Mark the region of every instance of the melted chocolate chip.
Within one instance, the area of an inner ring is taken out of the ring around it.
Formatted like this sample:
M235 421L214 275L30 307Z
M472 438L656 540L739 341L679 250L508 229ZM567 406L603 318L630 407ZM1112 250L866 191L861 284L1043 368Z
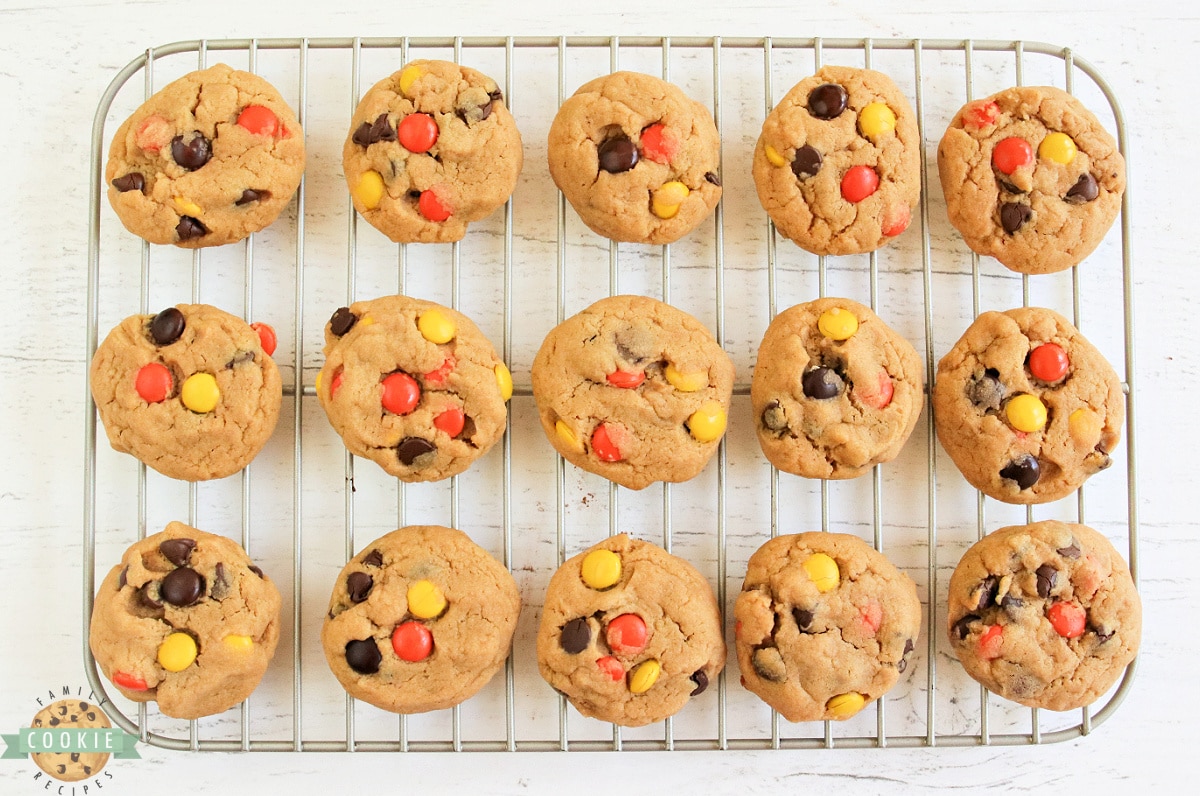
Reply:
M779 650L773 647L756 649L753 654L752 661L755 672L763 679L772 682L782 682L786 677L786 668Z
M796 150L791 166L792 171L797 178L803 180L815 176L819 171L824 161L820 152L810 145L806 145Z
M411 466L420 458L436 452L437 448L433 443L425 439L417 437L407 437L400 442L396 449L399 460L406 466Z
M1003 180L997 180L998 184L1001 189L1007 193L1012 194L1023 194L1027 192L1010 183Z
M263 572L258 566L252 564L248 567L251 572L257 575L261 579L265 579L265 576Z
M598 146L598 155L600 168L609 173L621 173L632 169L639 160L639 152L636 146L628 137L622 135L607 139Z
M1036 589L1039 597L1048 598L1055 585L1058 572L1056 568L1049 564L1044 564L1036 569Z
M1071 204L1083 204L1095 200L1099 194L1099 187L1097 181L1089 172L1081 175L1076 183L1069 189L1064 197L1064 201Z
M993 575L989 575L981 580L977 587L978 596L974 610L982 611L993 602L998 592L999 579Z
M374 583L373 577L363 572L352 572L347 578L346 585L349 598L353 603L361 603L367 599L373 587Z
M138 591L138 597L141 603L147 607L155 609L161 608L163 604L159 597L159 590L156 582L151 581L144 584Z
M1000 215L1001 224L1005 232L1012 234L1016 233L1020 228L1032 218L1032 210L1025 204L1013 202L1001 204Z
M352 312L348 307L341 307L334 312L329 321L331 333L338 337L343 336L351 330L358 320L358 316Z
M802 384L804 395L819 400L830 399L838 396L844 388L844 381L838 373L831 369L823 367L816 367L804 373L802 377Z
M196 546L196 542L189 538L176 538L163 541L159 546L160 553L176 566L184 566L188 561L192 552ZM182 314L180 318L182 323Z
M169 573L162 581L160 587L160 595L165 602L180 607L185 607L193 604L201 598L205 591L205 582L203 577L193 569L186 567L181 567Z
M560 636L560 645L565 652L572 655L582 653L588 646L591 639L591 631L585 618L580 617L568 621L562 628Z
M704 177L706 181L720 188L721 184L720 179L716 173L710 171L705 173Z
M846 90L840 85L827 83L816 87L809 94L807 104L809 110L812 115L821 119L833 119L840 115L847 107L848 96Z
M169 307L155 315L151 320L149 326L150 339L158 346L170 345L178 340L186 327L186 321L182 312L174 307Z
M696 685L696 688L691 691L689 696L696 696L704 692L709 687L709 678L706 672L702 668L693 673L690 678Z
M1011 614L1017 609L1022 608L1025 604L1023 600L1014 596L1010 593L1007 593L1000 603L1004 609Z
M227 574L226 569L222 563L218 562L215 567L214 576L214 581L211 588L210 595L213 599L219 601L224 599L229 595L232 584Z
M363 563L365 566L378 567L382 566L383 562L381 553L378 549L374 549L363 559Z
M967 397L976 407L982 410L999 410L1007 389L998 377L1000 373L993 369L987 369L984 374L972 378L967 385Z
M123 589L127 584L128 566L124 567L119 575L117 586L118 590Z
M186 141L183 136L175 136L171 142L171 154L176 163L185 169L192 171L199 169L207 163L211 157L211 145L208 139L198 131L193 131L191 138Z
M1036 458L1028 454L1024 454L1011 462L1002 469L999 474L1003 478L1015 480L1020 490L1028 489L1036 484L1040 476L1040 466Z
M1066 558L1073 559L1079 558L1081 552L1076 542L1073 539L1069 546L1057 549L1056 552L1060 555Z
M396 132L389 122L387 112L379 115L373 123L363 122L356 130L352 137L353 142L364 147L382 141L393 141L397 140Z
M778 400L773 400L763 411L761 418L764 426L773 431L784 431L787 427L787 423L786 412L780 404Z
M955 623L953 627L953 631L957 636L959 640L963 640L969 635L970 623L978 621L982 618L974 614L967 614Z
M375 641L371 639L364 640L354 640L347 643L345 647L345 655L347 663L353 670L361 674L375 674L379 669L382 656Z
M235 206L240 206L254 202L269 199L271 196L271 192L263 189L245 189L239 199L235 201Z
M464 421L463 428L455 438L464 440L473 445L471 441L477 430L476 422L469 416L465 416Z
M794 608L792 614L798 628L802 631L808 631L814 619L814 612L799 608Z
M135 172L130 173L114 179L112 182L113 187L119 192L127 192L132 190L136 190L140 192L144 191L145 183L145 179L142 174Z
M176 234L179 241L184 241L202 237L208 233L207 228L199 220L189 216L182 216L179 222L176 226Z

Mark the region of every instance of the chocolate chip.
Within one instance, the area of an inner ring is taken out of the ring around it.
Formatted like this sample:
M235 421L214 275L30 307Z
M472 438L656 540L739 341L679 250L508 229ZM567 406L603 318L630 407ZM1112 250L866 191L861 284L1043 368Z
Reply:
M588 646L591 639L591 631L585 618L580 617L570 620L562 627L560 635L560 644L563 650L572 655L582 653Z
M831 369L823 367L816 367L804 373L802 377L802 385L804 394L809 397L820 400L833 398L839 395L844 388L844 381L838 373Z
M189 140L185 141L183 135L174 137L171 142L171 154L176 163L185 169L192 171L199 169L207 163L212 155L210 142L203 134L194 130Z
M786 412L780 404L778 400L773 400L764 410L762 414L762 422L765 427L773 431L781 431L787 429L787 423Z
M710 171L705 173L704 177L706 181L720 188L721 184L720 179L716 173Z
M1102 644L1110 640L1115 635L1115 631L1108 630L1102 627L1097 627L1092 629L1097 637L1098 643Z
M1010 183L1003 180L997 180L998 184L1001 189L1007 193L1012 194L1023 194L1027 192Z
M970 629L969 626L972 622L980 621L981 617L974 614L967 614L955 623L953 627L953 632L957 634L959 640L965 639L969 634Z
M400 442L396 449L399 460L406 466L411 466L420 458L436 452L437 448L433 443L425 439L417 437L407 437Z
M248 567L251 572L257 575L261 579L265 579L264 572L257 566L252 564Z
M331 333L338 337L343 336L351 330L358 320L358 316L352 312L348 307L341 307L334 312L329 321Z
M802 631L808 631L814 619L814 612L799 608L794 608L792 614L798 628Z
M215 565L214 580L210 593L213 599L218 601L222 600L229 595L232 584L228 576L223 563L219 562Z
M127 192L133 190L144 191L145 183L145 179L142 174L135 172L130 173L114 179L112 182L113 187L119 192Z
M463 428L455 438L464 440L470 443L476 432L477 428L475 421L469 416L465 416L464 421Z
M349 598L353 603L361 603L367 599L374 585L373 577L363 572L353 572L347 578L346 585Z
M690 678L696 684L696 688L690 692L689 696L696 696L704 692L709 687L709 678L706 672L702 668L693 673Z
M176 226L176 234L179 241L184 241L202 237L208 233L207 228L199 220L189 216L182 216L179 222Z
M1036 458L1028 454L1024 454L1011 462L1002 469L999 474L1003 478L1015 480L1020 490L1028 489L1036 484L1040 476L1040 466Z
M143 605L152 609L156 609L161 608L163 604L160 598L159 589L159 584L155 581L149 581L139 588L137 595L139 600Z
M382 658L376 642L372 639L354 640L347 643L345 647L345 655L347 663L353 670L361 674L373 674L378 672Z
M840 85L827 83L816 87L810 92L807 103L810 113L814 116L821 119L833 119L840 115L847 107L848 96L846 90Z
M387 112L379 115L373 123L363 122L355 132L352 137L353 142L364 147L382 141L394 141L398 138L396 132L389 122Z
M1025 602L1009 593L1000 601L1001 605L1010 615L1024 606Z
M1032 216L1032 210L1025 204L1013 202L1001 204L1000 215L1001 224L1005 232L1012 234L1016 233Z
M158 346L163 346L171 344L178 340L186 326L186 321L182 312L174 307L169 307L155 315L151 320L149 326L150 339Z
M1000 373L993 369L987 369L984 374L973 377L967 384L967 398L978 408L984 410L999 410L1007 389L998 377Z
M193 569L186 567L180 567L167 574L160 584L160 595L165 602L181 607L185 607L193 604L199 600L205 591L205 582L203 577Z
M622 135L607 139L598 146L599 167L609 173L621 173L632 169L637 163L639 159L639 153L637 147L627 136Z
M782 682L786 677L786 666L778 649L773 647L767 647L754 650L752 661L755 672L762 678L771 682Z
M821 153L809 144L797 149L791 165L791 169L796 177L802 180L815 176L819 171L823 162Z
M976 600L975 610L982 611L993 602L998 592L999 579L993 575L989 575L981 580L976 589L978 596Z
M1081 552L1076 542L1072 540L1069 546L1057 549L1056 552L1060 555L1066 558L1075 559L1079 558Z
M239 199L235 201L235 205L240 206L254 202L269 199L271 196L271 192L263 189L245 189Z
M127 566L122 569L121 573L119 574L117 586L118 590L123 589L127 584L127 576L129 567Z
M1081 204L1093 201L1098 197L1099 191L1099 187L1095 178L1089 172L1081 175L1076 183L1069 189L1064 197L1064 201L1073 204Z
M226 363L225 368L230 370L239 365L255 361L256 355L254 351L247 350L237 352L230 361Z
M176 538L163 541L159 546L160 553L176 566L183 566L187 564L191 554L196 546L196 542L189 538ZM180 321L182 324L182 317L180 313Z
M1049 597L1055 585L1058 572L1056 568L1049 564L1044 564L1036 569L1036 589L1039 597L1045 598Z
M380 567L383 563L381 552L377 549L373 549L363 560L363 565L374 567Z

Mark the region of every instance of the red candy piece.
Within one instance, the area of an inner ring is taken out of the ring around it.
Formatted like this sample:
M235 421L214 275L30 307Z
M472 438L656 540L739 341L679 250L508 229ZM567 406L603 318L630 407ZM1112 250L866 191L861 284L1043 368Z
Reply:
M852 203L860 202L875 193L879 185L879 176L873 168L863 165L857 165L850 168L843 177L841 183L841 193L846 200Z
M613 386L624 389L634 389L644 382L645 378L645 371L630 372L618 370L607 375L607 381Z
M962 115L962 120L965 127L976 129L980 129L994 124L999 115L1000 110L996 101L980 100L971 103L964 108Z
M438 429L446 433L449 437L454 438L458 436L462 431L465 425L465 416L461 408L456 406L452 406L435 417L433 423Z
M999 625L992 625L981 635L978 645L978 649L979 657L985 660L993 660L1001 656L1003 628Z
M624 679L625 674L624 669L620 662L615 658L611 656L606 656L597 660L597 665L601 672L608 677L614 682L618 682Z
M593 433L591 443L597 457L606 462L614 462L621 461L623 456L616 442L612 439L613 435L606 424L600 424Z
M382 382L383 391L381 401L384 408L391 413L399 415L406 415L412 412L419 403L421 395L420 385L409 375L401 371L387 375Z
M421 192L418 202L418 209L422 216L431 221L438 222L445 221L452 215L452 211L440 200L432 190L426 190Z
M139 126L135 134L135 141L138 147L147 152L156 153L171 140L175 131L166 119L158 115L153 115L146 118Z
M244 108L238 117L237 124L253 134L267 136L276 136L280 131L280 126L278 118L274 112L262 105L251 105Z
M662 164L668 164L678 152L680 143L673 131L669 130L659 122L644 129L641 134L641 146L642 154L651 161Z
M739 638L742 626L742 622L740 619L735 621L735 638Z
M1039 346L1031 351L1029 359L1029 370L1037 379L1050 383L1057 382L1066 376L1069 368L1069 358L1064 349L1055 343L1047 343Z
M439 385L443 383L450 372L452 372L456 365L456 358L450 353L446 358L441 366L437 369L424 374L424 378L427 383Z
M257 332L263 349L268 356L272 356L276 349L277 345L277 337L273 327L268 324L259 322L251 323L251 328Z
M343 380L343 368L338 368L331 381L329 391L330 399L332 399L342 384Z
M424 113L413 113L401 120L397 127L397 136L400 143L411 152L420 154L428 151L437 141L439 134L439 130L436 122L432 116Z
M859 608L860 620L868 634L874 636L878 631L882 623L883 613L880 603L874 600L870 600L865 607Z
M879 374L876 389L872 391L868 388L857 388L856 392L860 400L865 404L876 409L884 409L891 403L894 393L894 383L886 371L881 370Z
M622 614L611 621L606 628L606 640L613 653L635 655L645 649L648 641L648 631L645 621L639 616L635 614Z
M1070 602L1055 602L1046 612L1047 617L1052 626L1059 635L1068 639L1080 637L1086 630L1086 613L1082 607Z
M118 686L127 690L134 691L144 691L148 690L148 686L145 680L132 674L121 671L115 671L112 676L112 681Z
M907 205L900 205L894 212L891 218L885 220L881 230L883 235L889 237L894 237L899 235L907 229L911 222L911 211Z
M136 376L135 388L140 397L149 403L157 403L163 401L171 394L173 387L173 378L169 369L160 363L150 363L140 368Z
M1008 137L997 143L993 151L992 160L993 165L1002 173L1009 175L1018 169L1033 163L1033 149L1029 142L1019 137Z
M419 622L410 620L399 625L393 632L391 641L394 652L403 660L410 662L420 662L429 657L433 649L433 639L431 631L424 625Z

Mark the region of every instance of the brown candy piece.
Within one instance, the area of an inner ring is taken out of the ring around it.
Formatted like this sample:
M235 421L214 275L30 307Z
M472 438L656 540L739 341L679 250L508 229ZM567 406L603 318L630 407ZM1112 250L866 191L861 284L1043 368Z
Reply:
M204 166L210 159L212 155L211 142L199 131L193 131L190 137L178 136L172 139L170 146L172 157L177 164L189 171L194 171Z
M163 541L159 546L159 551L173 564L178 567L186 564L196 546L196 542L188 538L173 538ZM183 316L177 309L172 308L159 314L151 325L151 333L157 338L155 321L170 312L174 312L178 316L179 322L178 331L173 331L173 335L168 342L173 342L182 331ZM160 345L167 344L159 341Z
M190 606L199 600L205 593L205 579L193 569L185 567L181 567L169 573L162 581L159 588L160 595L164 601L179 607Z

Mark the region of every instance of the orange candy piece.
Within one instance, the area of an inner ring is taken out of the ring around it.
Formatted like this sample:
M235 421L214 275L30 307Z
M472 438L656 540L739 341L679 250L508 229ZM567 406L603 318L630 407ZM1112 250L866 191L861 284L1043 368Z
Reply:
M1059 635L1068 639L1080 637L1086 631L1086 613L1082 607L1070 602L1055 602L1047 611L1046 615L1052 626Z
M865 165L857 165L848 169L841 182L841 191L843 198L852 203L858 203L875 193L879 185L879 176L873 168Z
M436 122L431 115L423 113L413 113L401 120L397 127L397 137L400 143L411 152L419 154L427 152L438 140L439 130Z
M605 424L600 424L593 433L591 443L595 453L602 461L611 462L621 461L624 457L610 432L609 427Z
M331 381L329 392L330 399L332 399L342 384L343 380L343 369L339 367L336 371Z
M986 100L980 100L967 104L962 113L962 119L964 127L976 129L980 129L994 124L999 115L1000 111L998 104L994 101Z
M115 671L112 676L112 681L118 686L127 690L134 691L144 691L148 690L148 686L145 680L132 674L121 671Z
M249 105L242 110L237 119L237 124L255 135L274 136L280 133L280 126L278 118L274 112L262 105Z
M613 386L624 389L634 389L643 383L645 379L645 375L644 371L631 372L618 370L607 375L606 380Z
M894 383L886 371L881 370L879 374L876 389L872 391L868 388L856 388L855 392L859 399L863 403L875 409L884 409L891 403L894 393Z
M610 621L606 629L606 641L613 652L619 654L635 655L641 652L646 647L648 640L648 631L645 621L639 616L635 614L623 614Z
M419 662L424 660L432 654L433 648L433 640L431 631L425 626L419 622L409 620L401 624L394 630L391 640L393 649L397 656L408 662Z
M654 123L641 132L641 150L644 157L656 163L667 164L675 157L679 150L680 142L674 133L660 123Z
M606 676L614 682L619 682L623 680L625 676L624 668L618 660L610 655L597 659L596 663L602 674Z
M257 332L264 352L269 356L273 355L277 346L277 337L273 327L268 324L260 322L251 323L251 328Z
M175 130L163 116L153 115L146 118L139 126L135 134L135 142L140 149L147 152L157 152L171 140Z
M135 381L135 388L140 397L149 403L157 403L166 399L170 394L173 388L173 378L169 369L160 363L149 363L138 370Z
M1024 139L1017 137L1010 137L1002 140L996 144L992 156L992 163L1003 174L1010 175L1018 169L1033 163L1034 159L1032 146Z
M418 209L422 216L428 220L436 222L446 221L453 214L450 208L438 198L431 188L421 192L418 201Z
M1049 383L1057 382L1066 376L1069 368L1069 357L1062 347L1054 343L1045 343L1034 348L1029 355L1029 370L1037 379Z
M891 218L885 219L884 223L881 229L883 235L889 237L894 237L899 235L907 229L911 222L911 209L906 205L901 205L893 211Z
M446 358L441 366L437 369L424 374L425 381L434 384L442 384L446 378L453 370L457 364L456 359L451 353Z
M444 432L451 438L457 437L462 431L465 425L465 416L461 408L453 406L442 412L434 418L433 423L435 427Z
M419 403L421 395L420 385L409 375L402 372L388 374L382 381L383 393L380 401L385 409L393 414L406 415L412 412Z
M991 625L987 629L980 638L978 645L979 657L985 660L992 660L1001 657L1002 651L1003 629L1001 625Z

